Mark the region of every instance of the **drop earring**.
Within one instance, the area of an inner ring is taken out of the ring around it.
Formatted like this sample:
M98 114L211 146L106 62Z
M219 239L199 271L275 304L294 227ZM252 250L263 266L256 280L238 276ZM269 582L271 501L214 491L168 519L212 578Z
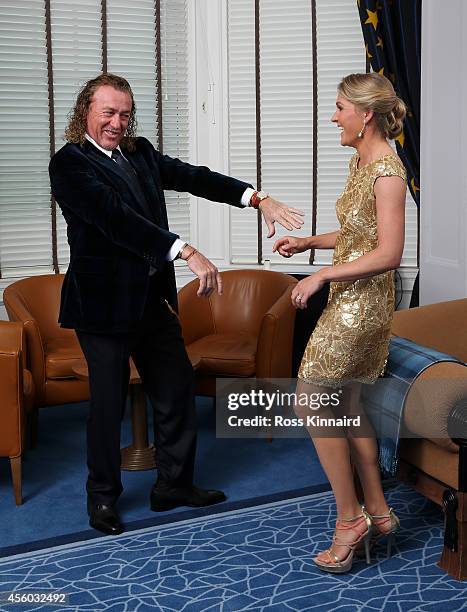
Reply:
M362 128L358 134L359 139L360 138L364 138L363 137L366 127L366 123L364 120L363 125L363 127Z

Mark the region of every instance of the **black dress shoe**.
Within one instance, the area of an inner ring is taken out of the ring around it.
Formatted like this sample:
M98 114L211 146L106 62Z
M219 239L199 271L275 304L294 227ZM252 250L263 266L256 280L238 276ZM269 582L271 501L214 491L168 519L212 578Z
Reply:
M151 510L155 512L169 510L179 506L200 507L216 504L226 500L226 496L222 491L201 489L195 486L183 488L158 487L157 485L152 488L150 499L150 504Z
M103 504L97 504L88 508L90 518L89 523L91 527L108 535L118 535L124 531L123 525L120 521L119 516L114 507Z

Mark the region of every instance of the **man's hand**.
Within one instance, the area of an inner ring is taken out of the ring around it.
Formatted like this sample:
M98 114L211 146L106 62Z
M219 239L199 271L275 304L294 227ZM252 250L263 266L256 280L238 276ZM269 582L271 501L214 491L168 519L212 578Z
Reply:
M324 285L325 281L321 276L319 272L317 272L300 281L296 284L292 291L291 298L292 303L295 308L304 309L307 307L307 302L310 297L321 289Z
M197 292L197 296L209 297L213 291L217 290L218 294L222 295L222 281L221 276L216 266L200 252L190 245L186 245L182 250L181 259L185 260L191 271L199 278L200 282L199 288Z
M275 230L274 223L277 222L289 231L295 228L299 229L303 225L304 221L301 217L305 215L303 212L294 208L285 205L269 196L260 202L259 209L260 209L269 231L267 237L270 238L275 234Z
M276 241L273 247L272 252L278 252L282 256L288 258L292 256L297 253L305 252L309 248L309 242L307 238L294 237L290 236L286 236L281 238Z

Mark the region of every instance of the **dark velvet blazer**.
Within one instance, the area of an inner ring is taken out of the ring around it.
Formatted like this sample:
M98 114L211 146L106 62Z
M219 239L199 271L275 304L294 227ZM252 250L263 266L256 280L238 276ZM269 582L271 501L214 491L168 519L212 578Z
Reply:
M177 235L169 231L164 190L186 191L194 195L240 207L241 197L248 184L212 171L202 166L194 166L159 153L146 138L136 138L136 151L121 150L138 175L143 194L137 191L117 164L88 141L83 145L67 144L52 157L49 167L52 192L67 222L67 234L70 247L70 264L63 283L59 319L62 327L99 332L128 331L135 329L142 318L148 294L150 265L157 269L156 282L160 284L159 292L172 306L176 306L176 288L173 264L165 259Z

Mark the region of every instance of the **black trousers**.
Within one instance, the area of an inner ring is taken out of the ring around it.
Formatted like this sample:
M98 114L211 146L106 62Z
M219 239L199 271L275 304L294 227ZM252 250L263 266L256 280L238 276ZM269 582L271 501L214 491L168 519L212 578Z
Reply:
M138 331L112 334L90 333L76 330L77 335L88 365L90 392L90 410L87 425L87 461L89 473L87 482L88 504L114 504L123 490L120 469L120 436L129 382L129 359L131 355L140 374L144 390L149 398L154 412L154 436L158 477L157 486L188 486L192 485L196 444L196 430L194 396L194 376L192 367L186 352L178 319L164 300L157 298L152 301L145 317L149 327L142 325Z

